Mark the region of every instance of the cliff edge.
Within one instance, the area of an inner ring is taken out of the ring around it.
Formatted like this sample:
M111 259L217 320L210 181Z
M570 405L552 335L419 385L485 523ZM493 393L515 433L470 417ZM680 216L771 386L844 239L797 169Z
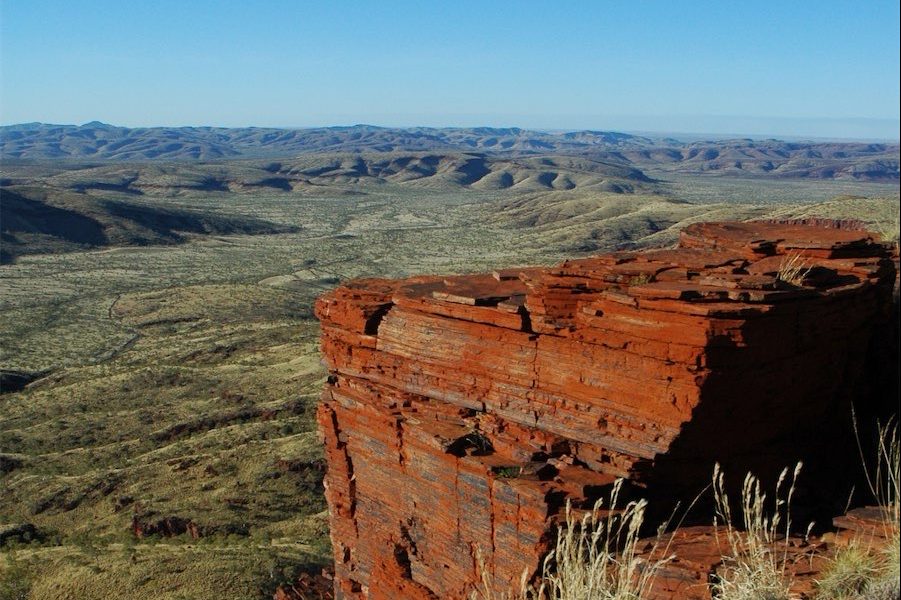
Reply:
M481 275L352 281L320 298L315 309L322 326L322 349L330 374L317 415L328 462L326 488L335 558L335 591L338 598L464 598L478 580L477 549L499 590L516 588L524 567L536 572L553 539L555 522L566 503L588 508L621 476L670 511L676 500L694 497L707 483L715 461L738 478L750 469L765 479L803 459L810 510L841 512L817 500L846 498L842 471L857 455L848 452L852 402L861 418L878 413L867 365L873 337L890 322L895 269L889 248L869 233L826 222L807 224L724 222L689 225L675 249L615 253L565 262L556 267L511 269Z

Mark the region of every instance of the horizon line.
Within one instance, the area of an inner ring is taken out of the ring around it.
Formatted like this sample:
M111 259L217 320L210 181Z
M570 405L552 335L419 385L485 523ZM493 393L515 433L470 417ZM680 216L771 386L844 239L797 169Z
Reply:
M83 127L94 124L123 129L185 129L189 128L228 129L266 129L302 131L306 130L363 127L369 127L381 129L426 129L443 130L492 129L498 130L507 129L539 132L553 135L578 132L615 133L646 137L673 138L679 141L677 136L687 136L691 138L700 138L690 141L706 141L700 136L712 136L708 141L734 139L766 140L785 141L836 142L849 143L853 142L870 143L901 143L901 134L897 137L867 137L791 134L770 132L766 133L751 133L745 132L672 130L658 129L570 127L526 127L515 125L382 125L371 122L358 122L309 125L222 125L200 124L162 125L120 125L94 119L80 123L57 123L42 121L29 121L12 123L0 122L0 127L9 128L20 126L39 125L65 127ZM860 117L856 118L829 118L807 117L799 120L814 121L876 121L893 121L901 126L901 119ZM771 117L775 119L790 119L787 117Z

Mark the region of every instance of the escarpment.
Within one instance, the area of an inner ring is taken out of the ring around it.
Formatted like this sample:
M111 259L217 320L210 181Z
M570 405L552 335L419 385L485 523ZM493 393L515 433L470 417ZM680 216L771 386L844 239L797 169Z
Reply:
M676 249L615 253L565 262L556 267L512 269L482 275L353 281L321 297L315 309L322 325L322 348L330 374L317 415L328 461L326 488L335 558L337 598L464 598L479 579L479 561L499 590L516 588L524 569L535 573L552 543L556 520L566 503L587 508L621 476L669 511L677 499L690 499L707 484L715 461L739 478L749 469L765 478L802 459L810 486L847 483L841 469L856 456L846 452L853 401L862 415L876 412L867 383L867 350L875 332L889 322L895 270L888 248L865 232L833 227L762 223L700 223L686 228Z

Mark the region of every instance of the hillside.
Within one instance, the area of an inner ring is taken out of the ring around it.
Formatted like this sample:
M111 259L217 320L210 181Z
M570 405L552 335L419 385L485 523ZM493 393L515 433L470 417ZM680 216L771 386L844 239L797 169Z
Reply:
M22 186L3 189L0 193L0 222L2 241L0 252L0 262L7 263L22 255L72 251L109 246L136 246L181 243L190 235L286 233L296 229L254 218L239 216L221 216L210 211L188 210L141 204L115 199L94 197L86 194L36 186Z
M127 246L181 243L189 235L211 235L285 233L295 229L248 215L223 215L211 206L189 209L162 205L153 198L180 196L211 196L275 194L303 197L326 195L336 197L365 195L384 185L442 192L452 190L538 192L575 189L616 194L654 190L653 181L637 169L613 163L578 157L504 157L470 153L370 153L366 154L314 154L283 161L237 160L212 163L158 162L98 164L5 165L2 186L2 261L7 264L20 255L70 251L110 246Z
M597 153L598 158L620 161L647 169L690 175L706 174L782 178L839 179L869 181L899 181L899 150L898 145L837 143L794 143L775 140L749 140L743 139L711 142L697 142L684 145Z
M673 244L681 228L699 221L812 215L861 218L878 225L893 223L898 211L897 185L845 178L709 177L681 175L678 162L640 157L636 138L611 136L603 152L568 153L473 150L299 152L291 156L185 160L4 160L0 180L4 262L0 269L0 485L0 532L22 531L0 545L0 552L15 553L36 598L101 600L118 595L153 598L213 597L234 600L273 598L274 588L331 563L323 477L323 450L315 432L314 411L325 379L311 310L315 297L351 278L482 271L525 264L549 264L603 250Z
M692 193L703 201L685 202L680 191L615 165L577 157L522 157L444 153L308 155L289 160L239 160L216 163L167 163L4 166L3 221L33 254L0 268L0 368L19 382L0 398L0 524L28 532L32 540L0 542L27 572L35 598L103 600L109 597L263 599L302 570L318 572L330 556L322 477L322 451L312 416L327 374L320 365L319 329L310 312L315 297L351 278L483 271L526 264L550 264L607 248L671 244L681 228L696 221L817 215L893 223L898 212L897 189L887 184L807 180L792 183L720 177L692 178ZM291 189L247 185L254 177L288 178ZM590 183L598 179L630 185L634 193L613 193ZM571 190L546 187L546 171L577 184ZM506 172L519 184L500 190L487 185ZM229 191L204 190L204 178Z
M213 162L153 162L110 164L73 164L62 170L58 165L34 165L10 164L4 168L4 184L36 184L79 192L111 192L140 195L173 195L186 193L235 192L241 193L290 192L321 194L328 188L328 194L341 193L343 188L355 188L362 185L391 183L419 187L446 188L470 187L474 189L528 191L585 188L616 192L629 192L652 183L640 170L614 162L580 157L556 156L531 157L495 156L482 153L433 153L409 152L352 154L340 153L310 154L278 161L240 160Z
M670 138L654 138L602 131L550 132L511 128L386 128L367 125L302 129L188 127L127 128L92 122L79 126L36 123L0 127L0 157L7 159L47 160L52 159L103 161L206 161L236 158L285 158L309 153L414 152L454 153L459 152L512 155L561 154L590 157L640 169L653 169L690 174L738 175L755 177L841 179L890 182L899 180L899 144L867 143L823 143L741 139L694 142L685 142Z
M380 195L435 194L446 199L448 194L483 194L478 201L493 199L487 218L501 226L530 231L531 236L547 235L549 241L568 251L598 250L665 231L699 210L699 204L781 202L853 194L896 197L898 192L890 183L813 177L810 173L791 184L781 183L801 169L800 161L788 162L760 179L746 176L704 177L681 174L688 161L708 173L739 175L735 168L713 169L713 154L676 164L659 153L641 154L644 161L656 160L647 172L629 165L627 152L589 156L555 155L521 155L478 152L408 152L310 153L284 159L238 159L218 161L67 162L5 161L0 184L2 199L2 259L5 264L22 255L111 247L183 243L189 236L286 233L296 226L278 222L278 214L258 209L272 201L292 205L323 197L339 199L357 213L356 203L370 203ZM748 145L741 151L759 161L777 151ZM222 210L237 197L247 198L246 209L239 213ZM734 205L731 216L744 218L751 213ZM833 148L830 160L838 161Z

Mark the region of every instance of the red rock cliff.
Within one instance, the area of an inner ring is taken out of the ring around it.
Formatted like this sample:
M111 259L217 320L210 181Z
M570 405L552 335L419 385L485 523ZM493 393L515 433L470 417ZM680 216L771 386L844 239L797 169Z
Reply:
M739 476L749 469L765 475L804 458L813 472L830 464L826 459L849 419L851 400L862 393L865 353L875 325L888 318L895 269L886 248L861 231L778 223L701 223L684 229L677 249L616 253L565 262L554 268L511 269L487 275L353 281L323 296L315 307L322 326L322 348L330 373L318 414L328 462L327 485L337 598L463 598L477 578L476 548L499 587L516 585L525 567L536 571L551 542L554 519L568 499L576 505L590 505L617 477L625 477L659 497L673 499L697 493L709 479L714 460ZM801 268L793 284L776 276L791 262Z

